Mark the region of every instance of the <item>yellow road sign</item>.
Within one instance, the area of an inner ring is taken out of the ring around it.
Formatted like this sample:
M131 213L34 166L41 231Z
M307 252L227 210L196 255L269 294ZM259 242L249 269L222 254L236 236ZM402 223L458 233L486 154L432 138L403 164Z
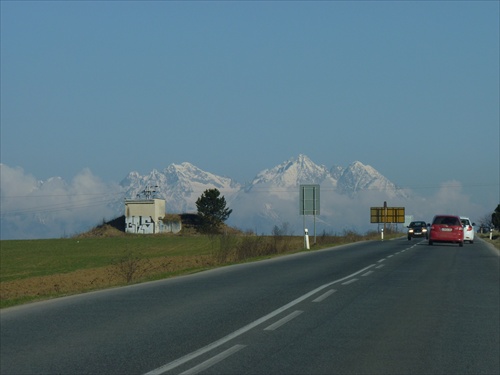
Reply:
M370 223L405 223L405 207L370 207Z

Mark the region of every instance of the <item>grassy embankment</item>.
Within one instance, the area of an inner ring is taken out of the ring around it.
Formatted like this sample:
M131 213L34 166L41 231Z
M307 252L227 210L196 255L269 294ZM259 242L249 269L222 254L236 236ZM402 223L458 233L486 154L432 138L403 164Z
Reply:
M239 235L211 236L191 235L187 236L175 235L161 235L145 236L124 234L120 236L102 237L94 237L84 236L67 239L7 241L0 241L0 307L4 308L29 302L158 279L196 272L220 266L297 252L303 250L303 236L271 236ZM363 235L347 232L340 236L335 235L319 236L312 250L353 242L380 238L375 232Z
M496 249L500 250L500 231L494 231L492 234L492 238L490 241L490 235L489 233L485 234L476 234L476 236L477 236L489 243L493 244Z

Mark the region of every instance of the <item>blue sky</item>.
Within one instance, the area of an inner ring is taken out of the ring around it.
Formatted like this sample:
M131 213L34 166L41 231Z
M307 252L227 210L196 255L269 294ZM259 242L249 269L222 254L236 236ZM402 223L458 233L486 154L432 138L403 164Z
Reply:
M144 173L186 160L202 169L243 182L251 180L257 173L303 153L318 164L346 166L356 160L370 165L398 185L426 192L448 181L459 181L467 192L493 209L499 201L500 146L499 103L499 1L261 1L257 2L77 1L1 1L1 162L43 180L56 175L69 180L86 168L105 181L119 181L131 171Z

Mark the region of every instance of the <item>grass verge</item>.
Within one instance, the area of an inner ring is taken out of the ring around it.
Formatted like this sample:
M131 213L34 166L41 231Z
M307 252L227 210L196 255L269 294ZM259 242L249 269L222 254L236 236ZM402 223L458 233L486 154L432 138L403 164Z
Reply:
M489 243L491 243L496 249L500 250L500 231L495 231L492 233L491 240L490 238L490 234L475 234L478 236L482 239Z

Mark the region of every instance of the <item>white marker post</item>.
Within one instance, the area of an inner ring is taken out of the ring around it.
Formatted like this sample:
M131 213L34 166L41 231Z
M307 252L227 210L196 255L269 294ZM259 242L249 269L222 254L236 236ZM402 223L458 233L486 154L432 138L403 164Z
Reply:
M309 240L308 229L305 229L304 240L304 245L307 250L311 249L310 248L309 244Z
M490 232L489 239L492 240L492 238L493 228L490 228Z
M381 232L381 239L383 242L384 238L384 230L382 227Z

